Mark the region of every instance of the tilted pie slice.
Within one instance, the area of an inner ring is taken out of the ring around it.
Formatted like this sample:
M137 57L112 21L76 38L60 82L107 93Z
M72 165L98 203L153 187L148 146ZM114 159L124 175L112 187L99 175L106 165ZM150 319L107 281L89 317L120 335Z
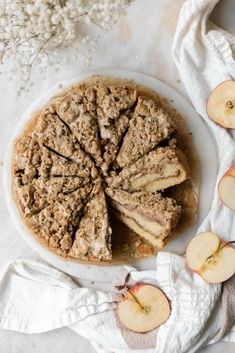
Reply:
M74 134L85 152L89 154L95 161L97 165L100 165L102 161L101 152L101 148L99 138L99 129L97 120L96 115L95 106L96 108L95 101L96 97L94 89L90 88L84 89L81 85L80 89L79 87L71 89L68 94L58 99L53 101L53 105L60 119L64 121L68 126ZM83 94L84 96L82 101L78 98Z
M130 193L124 190L107 188L106 191L111 200L111 204L115 211L115 215L124 223L135 232L154 246L161 248L164 246L166 238L170 236L179 219L181 212L181 207L176 204L175 200L168 198L163 198L160 193L148 193L143 191Z
M123 140L123 142L117 157L117 162L121 168L128 166L153 149L163 140L168 138L176 128L169 115L162 108L158 107L152 99L148 99L144 97L139 97L137 105L134 112L134 117L131 119L129 128Z
M111 246L111 229L109 225L108 215L106 202L104 193L102 189L96 194L95 194L90 201L86 206L84 215L80 222L79 228L76 233L74 242L72 247L68 255L74 258L90 260L97 261L109 261L112 259Z
M95 86L97 98L97 106L98 125L99 123L101 141L103 149L103 159L102 170L105 175L110 165L113 162L119 150L119 144L129 125L129 122L132 116L132 113L130 109L135 103L137 98L135 90L124 86L120 87L111 85L107 87L101 84Z
M119 174L111 179L109 185L114 188L121 188L128 191L135 191L144 190L148 192L154 192L158 190L162 190L181 183L188 178L188 170L189 170L186 159L182 151L169 147L165 147L161 148L157 148L138 160L130 166L123 169Z

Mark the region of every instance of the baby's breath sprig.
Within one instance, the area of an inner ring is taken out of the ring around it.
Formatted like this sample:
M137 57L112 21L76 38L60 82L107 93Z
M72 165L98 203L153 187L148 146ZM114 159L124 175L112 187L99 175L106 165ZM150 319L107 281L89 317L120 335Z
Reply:
M58 50L64 48L73 47L72 43L78 36L81 40L81 33L79 33L79 26L83 21L87 24L93 23L103 30L109 30L125 11L127 7L133 0L0 0L0 73L4 71L3 67L6 62L11 61L13 68L9 71L14 73L18 71L25 82L30 81L32 68L37 63L41 71L54 66L58 69L59 63L58 54ZM74 56L79 55L79 51L77 49ZM87 34L83 34L84 38L87 38Z

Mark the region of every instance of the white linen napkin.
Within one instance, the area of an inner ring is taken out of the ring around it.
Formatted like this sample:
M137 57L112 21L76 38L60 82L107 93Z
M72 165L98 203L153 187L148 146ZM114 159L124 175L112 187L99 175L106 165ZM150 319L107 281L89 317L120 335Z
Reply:
M172 54L177 67L188 94L195 108L204 119L206 123L209 127L216 141L219 164L219 168L215 192L211 210L200 227L198 231L212 230L213 232L217 233L226 240L231 240L235 233L235 220L234 213L221 203L217 190L217 185L222 176L231 165L235 164L235 143L230 132L211 121L208 117L206 111L206 102L209 95L214 88L220 83L226 80L235 78L235 62L233 56L235 52L235 39L228 33L220 29L208 20L208 17L219 0L189 0L184 3L181 11L174 40ZM210 161L208 161L208 168L210 168Z
M95 347L101 352L139 352L142 350L130 349L123 336L122 331L117 325L114 310L116 303L112 301L111 294L78 287L79 286L66 275L44 263L38 261L19 259L8 265L1 275L0 280L0 328L19 331L26 333L38 333L52 330L60 327L67 326L87 339L94 341ZM125 265L123 274L130 273L131 283L142 282L152 283L160 287L170 300L172 309L170 317L166 324L162 325L157 332L157 349L142 349L143 352L185 352L185 349L197 343L202 330L206 327L212 311L216 310L216 305L221 292L220 285L209 285L198 275L194 273L186 267L184 259L180 256L165 252L159 252L156 261L156 269L151 271L138 271L131 267ZM207 333L207 336L202 343L207 342L219 332L218 322L216 319L214 324ZM180 349L176 348L180 340Z
M221 292L221 285L208 285L199 276L188 269L183 257L161 251L156 258L156 267L151 271L145 271L139 272L130 267L124 267L130 274L133 282L147 281L158 285L166 294L171 301L172 312L169 320L157 330L156 348L138 350L129 348L120 329L117 325L114 310L116 304L112 300L112 294L81 288L67 276L45 264L37 261L20 259L10 264L0 276L0 328L15 330L28 333L36 333L43 332L66 326L93 342L94 347L98 352L107 353L117 352L130 353L141 352L146 353L192 353L202 346L214 340L219 331L219 326L221 314L221 307L219 299ZM191 100L196 109L209 126L216 140L220 165L218 180L234 161L235 155L235 147L231 137L227 131L211 122L206 115L205 104L209 93L218 83L228 78L235 77L235 65L233 57L233 40L232 36L219 29L208 21L208 17L218 0L187 0L182 8L173 46L173 56ZM216 191L211 210L198 231L211 230L228 240L235 234L234 214L221 203ZM235 328L225 337L229 340L235 341Z
M219 0L187 0L182 6L174 39L172 51L172 55L190 99L195 108L209 127L215 139L217 147L217 153L219 161L219 168L213 201L211 209L209 213L197 231L199 232L211 230L219 235L224 239L228 241L234 239L235 229L235 213L223 205L219 197L217 190L217 186L222 176L231 166L235 164L235 143L231 131L225 129L216 124L208 118L206 111L206 103L210 93L218 84L226 80L235 79L235 37L223 30L219 28L208 19L210 15ZM225 339L234 341L235 337L235 325ZM210 166L210 161L208 161L208 169Z

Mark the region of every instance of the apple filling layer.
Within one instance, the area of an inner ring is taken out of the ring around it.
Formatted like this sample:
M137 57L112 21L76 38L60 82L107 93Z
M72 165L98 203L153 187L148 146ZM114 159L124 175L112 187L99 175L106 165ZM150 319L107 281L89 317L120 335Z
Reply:
M135 191L144 190L150 192L154 192L158 190L162 190L181 183L188 178L188 168L186 159L182 151L169 147L158 148L138 160L129 167L123 169L119 174L110 181L110 185L115 188L120 187L125 190L130 191Z
M129 193L123 190L120 190L108 188L106 191L111 198L111 203L114 208L116 217L119 219L135 232L152 244L152 245L160 248L164 246L164 239L170 236L180 216L181 211L181 207L177 205L173 199L167 198L163 198L159 193L152 194L144 192L139 192Z

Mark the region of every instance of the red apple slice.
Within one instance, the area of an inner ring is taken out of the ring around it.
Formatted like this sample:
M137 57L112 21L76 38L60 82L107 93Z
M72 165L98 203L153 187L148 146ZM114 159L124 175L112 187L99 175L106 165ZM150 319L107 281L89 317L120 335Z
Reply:
M201 275L206 282L211 283L221 283L225 281L231 277L235 272L235 249L230 246L225 245L222 249L218 251L218 253L209 259L208 259L206 264L202 270L201 271Z
M206 233L201 233L194 237L189 244L186 251L186 260L189 267L193 270L200 274L203 279L209 283L221 283L225 281L231 277L235 272L235 249L228 243L221 241L219 237L215 234L210 232L204 232Z
M227 171L221 179L218 187L218 191L221 199L226 206L232 210L235 211L235 166L234 166Z
M207 106L207 112L209 117L214 121L220 125L226 128L235 128L235 81L231 80L223 82L214 89L208 99Z
M158 288L152 285L146 284L138 284L130 289L126 295L122 299L119 303L118 308L118 315L120 320L125 327L132 331L140 333L151 331L165 322L166 322L169 317L170 313L170 305L167 298L162 291Z
M186 253L186 257L187 263L190 268L195 271L199 271L204 265L207 258L211 256L218 248L220 244L220 240L216 234L209 232L205 232L207 233L201 233L197 235L192 239L187 248Z

